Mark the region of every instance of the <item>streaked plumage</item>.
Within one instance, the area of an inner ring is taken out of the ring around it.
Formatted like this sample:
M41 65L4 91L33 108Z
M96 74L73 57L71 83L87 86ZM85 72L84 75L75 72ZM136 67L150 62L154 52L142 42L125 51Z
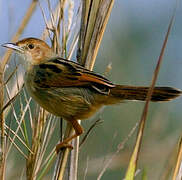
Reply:
M62 147L72 139L83 133L83 129L77 122L78 119L86 119L90 117L104 105L110 105L122 102L125 100L138 100L145 101L149 87L142 87L119 85L114 84L104 77L86 69L77 63L64 59L55 54L47 44L41 40L34 38L27 38L19 41L15 44L11 43L4 44L3 46L13 49L19 53L23 58L22 63L26 71L25 78L25 82L27 89L30 94L41 106L54 115L62 117L73 125L76 134L62 142L58 147ZM168 101L181 95L182 91L171 87L155 87L150 101Z

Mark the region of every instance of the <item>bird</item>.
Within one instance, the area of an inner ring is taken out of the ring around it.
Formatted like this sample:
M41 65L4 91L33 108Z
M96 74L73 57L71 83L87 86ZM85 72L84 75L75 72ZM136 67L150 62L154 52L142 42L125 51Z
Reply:
M66 147L70 147L69 141L81 135L84 131L82 127L77 121L87 119L94 115L101 107L109 105L118 104L122 102L136 100L141 101L145 101L148 93L149 87L141 86L121 85L113 83L103 76L87 69L81 65L73 61L65 59L56 54L48 44L42 40L33 37L29 37L18 41L15 43L6 43L1 46L14 50L20 57L20 62L23 66L25 70L25 77L24 75L25 86L30 96L42 107L49 112L56 116L61 117L70 123L74 129L75 133L71 136L65 139L56 146L56 150ZM154 102L163 101L168 101L178 97L182 94L182 90L171 87L154 87L154 89L150 100Z

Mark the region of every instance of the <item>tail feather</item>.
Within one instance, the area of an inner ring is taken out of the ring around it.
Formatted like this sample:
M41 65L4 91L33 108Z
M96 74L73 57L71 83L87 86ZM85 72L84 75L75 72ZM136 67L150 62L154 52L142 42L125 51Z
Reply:
M116 85L116 87L112 88L110 92L110 97L114 98L115 99L121 100L119 101L126 100L136 100L145 101L146 99L149 88L150 87L138 87L132 86ZM182 93L182 91L178 89L170 87L155 87L153 91L152 98L151 96L151 101L155 101L153 102L160 101L169 101L181 95Z

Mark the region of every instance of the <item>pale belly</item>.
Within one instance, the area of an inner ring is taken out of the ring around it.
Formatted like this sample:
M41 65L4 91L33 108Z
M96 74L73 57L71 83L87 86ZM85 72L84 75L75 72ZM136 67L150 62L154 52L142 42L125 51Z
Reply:
M31 87L27 82L26 85L27 90L34 100L42 107L49 112L57 116L62 117L67 120L79 119L83 120L88 118L94 114L98 110L99 110L102 105L100 103L99 105L95 103L96 94L95 94L88 89L84 88L56 88L52 89L48 88L42 88L36 89Z

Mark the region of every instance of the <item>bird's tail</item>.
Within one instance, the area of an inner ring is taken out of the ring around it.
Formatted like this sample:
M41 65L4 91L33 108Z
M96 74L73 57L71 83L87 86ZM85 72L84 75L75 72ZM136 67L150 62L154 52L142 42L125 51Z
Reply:
M145 101L146 99L149 88L149 87L134 86L116 85L115 87L110 90L109 98L110 102L108 100L108 104L112 104L112 99L113 101L114 104L123 100L136 100ZM155 87L152 94L151 101L155 101L153 102L160 101L169 101L181 95L182 93L182 91L178 89L170 87Z

